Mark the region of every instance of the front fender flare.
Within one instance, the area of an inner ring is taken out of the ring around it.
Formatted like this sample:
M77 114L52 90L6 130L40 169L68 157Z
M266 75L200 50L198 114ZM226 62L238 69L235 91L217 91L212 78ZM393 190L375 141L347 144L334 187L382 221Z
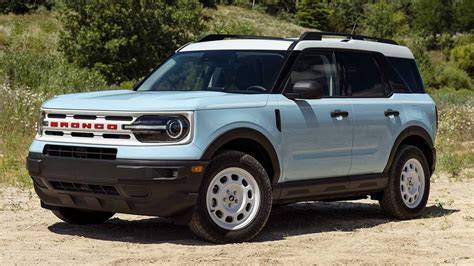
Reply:
M274 173L273 178L273 183L277 183L279 179L281 171L279 159L276 151L272 143L268 139L265 135L254 129L248 128L237 128L228 131L222 134L209 144L201 158L203 160L210 160L219 149L224 145L232 140L244 138L253 140L259 143L264 148L266 152L269 156Z

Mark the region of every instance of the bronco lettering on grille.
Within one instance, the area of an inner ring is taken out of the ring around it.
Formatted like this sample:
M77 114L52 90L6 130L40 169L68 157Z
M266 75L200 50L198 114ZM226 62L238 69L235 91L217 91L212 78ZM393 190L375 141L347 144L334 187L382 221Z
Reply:
M57 128L72 128L74 129L78 128L87 129L92 129L92 128L101 130L102 129L113 130L117 130L119 125L115 124L94 123L89 123L83 122L85 123L73 122L59 122L53 121L51 122L50 123L50 127Z

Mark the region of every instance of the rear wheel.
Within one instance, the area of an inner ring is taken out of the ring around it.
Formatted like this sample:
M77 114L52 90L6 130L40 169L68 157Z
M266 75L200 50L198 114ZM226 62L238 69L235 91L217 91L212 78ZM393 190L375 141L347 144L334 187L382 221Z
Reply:
M198 236L208 241L219 243L247 241L256 236L263 228L271 211L272 197L271 183L264 168L256 159L249 155L238 151L226 151L221 153L213 159L206 172L200 192L199 198L189 225L192 231Z
M428 163L422 151L415 146L407 145L403 145L397 153L390 174L389 184L388 185L379 201L382 208L390 216L401 219L409 219L419 217L423 212L429 196L430 178Z
M114 214L114 213L95 211L83 210L72 208L67 208L61 207L52 211L54 215L65 222L73 224L99 224L104 222L110 219Z

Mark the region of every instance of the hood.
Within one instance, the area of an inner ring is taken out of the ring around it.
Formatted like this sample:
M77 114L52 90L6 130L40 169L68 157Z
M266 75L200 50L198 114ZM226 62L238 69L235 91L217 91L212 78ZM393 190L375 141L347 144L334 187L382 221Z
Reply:
M268 94L242 94L206 91L142 91L120 90L111 90L109 91L104 91L61 95L51 99L44 103L42 107L48 109L92 110L101 111L133 111L137 112L156 111L188 111L214 109L243 108L252 108L265 106L268 98Z

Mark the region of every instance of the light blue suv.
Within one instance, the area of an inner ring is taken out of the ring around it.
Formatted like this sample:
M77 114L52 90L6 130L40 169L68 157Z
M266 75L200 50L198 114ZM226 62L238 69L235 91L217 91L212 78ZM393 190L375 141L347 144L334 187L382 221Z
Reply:
M267 222L273 204L284 204L303 201L360 199L369 197L378 201L385 212L395 218L408 219L420 216L427 203L431 176L435 168L436 154L434 146L437 124L437 110L434 102L425 92L413 55L409 49L390 40L341 33L307 32L298 39L229 35L210 35L179 49L131 90L116 90L58 96L44 103L42 107L38 133L30 148L26 164L43 206L68 223L87 224L104 222L118 212L123 213L172 217L179 223L186 223L200 238L217 243L247 241L256 236Z

